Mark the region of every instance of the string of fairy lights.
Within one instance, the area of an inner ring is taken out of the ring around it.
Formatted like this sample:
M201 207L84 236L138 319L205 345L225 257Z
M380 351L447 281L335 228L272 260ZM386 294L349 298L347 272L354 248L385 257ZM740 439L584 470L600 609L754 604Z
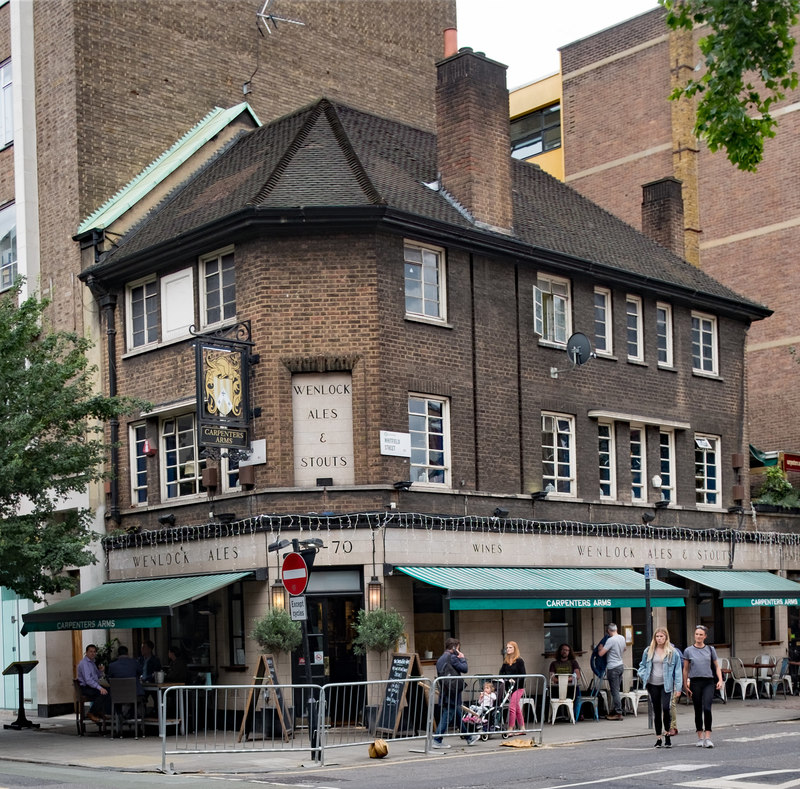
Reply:
M260 515L226 523L211 523L171 527L107 536L101 542L107 551L185 543L202 540L227 538L267 532L277 535L293 532L323 535L336 531L363 529L405 529L410 531L449 532L468 534L554 536L589 538L631 539L739 544L747 543L766 546L800 546L800 533L758 531L735 528L712 528L700 529L678 526L659 526L651 524L607 523L588 523L576 521L541 521L523 518L499 518L495 516L450 516L403 512L362 512L347 514Z

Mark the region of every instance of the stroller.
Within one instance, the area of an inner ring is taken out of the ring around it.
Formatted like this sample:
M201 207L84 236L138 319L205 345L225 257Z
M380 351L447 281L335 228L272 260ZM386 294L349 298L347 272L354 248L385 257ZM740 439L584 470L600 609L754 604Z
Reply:
M489 681L495 689L494 698L490 704L475 704L469 707L462 705L464 712L462 722L466 731L471 734L478 734L483 741L488 740L492 733L504 731L507 727L509 700L516 684L513 679L498 677Z

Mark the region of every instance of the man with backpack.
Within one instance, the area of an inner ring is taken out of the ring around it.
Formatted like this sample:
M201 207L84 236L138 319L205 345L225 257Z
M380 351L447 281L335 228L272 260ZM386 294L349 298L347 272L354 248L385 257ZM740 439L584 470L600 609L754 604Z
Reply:
M438 660L436 666L437 678L442 678L439 684L440 719L433 740L433 748L441 749L450 748L449 744L444 744L442 736L447 730L452 721L461 716L462 694L465 683L460 675L468 673L468 666L467 661L460 649L460 641L454 638L447 638L445 646L445 650ZM478 735L467 736L467 745L473 745L479 739ZM466 731L462 721L461 732Z

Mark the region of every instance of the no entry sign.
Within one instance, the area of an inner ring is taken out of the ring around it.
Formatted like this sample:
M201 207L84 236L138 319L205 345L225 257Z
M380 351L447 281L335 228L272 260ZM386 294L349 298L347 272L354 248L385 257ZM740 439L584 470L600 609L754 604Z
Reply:
M308 569L304 558L298 553L289 553L284 559L282 566L281 574L283 585L290 595L301 595L305 590L308 580Z

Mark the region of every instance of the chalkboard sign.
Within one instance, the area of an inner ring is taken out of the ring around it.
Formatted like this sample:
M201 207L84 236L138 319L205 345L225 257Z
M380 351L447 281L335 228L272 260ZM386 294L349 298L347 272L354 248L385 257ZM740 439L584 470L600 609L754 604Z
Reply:
M268 685L273 687L276 715L280 724L284 741L289 741L289 732L287 726L288 716L282 690L276 671L273 654L260 655L253 681L253 685L259 685L263 682ZM261 693L267 691L260 688L250 688L245 706L244 714L238 736L238 740L240 743L250 730L254 715L254 708L257 703Z
M377 719L376 732L392 736L396 735L407 700L409 684L405 681L410 677L423 677L418 654L392 653L388 679Z

